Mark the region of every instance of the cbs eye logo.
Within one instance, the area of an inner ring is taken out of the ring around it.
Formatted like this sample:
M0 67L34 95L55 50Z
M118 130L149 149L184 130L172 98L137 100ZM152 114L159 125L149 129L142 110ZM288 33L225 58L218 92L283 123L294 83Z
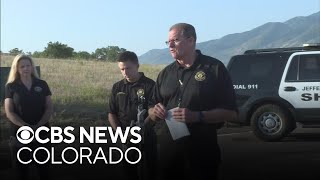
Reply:
M16 134L16 136L20 143L24 144L28 144L28 143L32 142L32 141L34 138L34 133L32 129L33 128L31 128L27 126L23 126L19 128Z

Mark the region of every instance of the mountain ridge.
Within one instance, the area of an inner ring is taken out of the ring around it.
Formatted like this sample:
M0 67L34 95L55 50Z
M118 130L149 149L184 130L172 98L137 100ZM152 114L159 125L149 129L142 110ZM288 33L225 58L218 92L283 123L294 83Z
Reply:
M320 11L308 16L298 16L290 19L284 22L268 22L251 30L239 33L228 34L220 38L197 43L196 48L200 50L204 54L214 57L220 60L225 64L227 64L233 55L242 54L246 50L250 49L271 48L293 47L300 46L305 43L320 43ZM174 61L173 60L167 47L163 49L153 49L139 56L140 64L168 64Z

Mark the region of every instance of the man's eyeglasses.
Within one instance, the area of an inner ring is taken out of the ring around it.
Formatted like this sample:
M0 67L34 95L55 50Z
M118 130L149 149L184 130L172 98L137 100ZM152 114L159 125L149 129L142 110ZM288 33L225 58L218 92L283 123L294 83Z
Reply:
M165 43L167 46L171 45L169 44L173 42L175 44L173 45L178 45L179 43L185 39L191 38L189 37L182 39L176 39L178 38L167 41L165 41Z

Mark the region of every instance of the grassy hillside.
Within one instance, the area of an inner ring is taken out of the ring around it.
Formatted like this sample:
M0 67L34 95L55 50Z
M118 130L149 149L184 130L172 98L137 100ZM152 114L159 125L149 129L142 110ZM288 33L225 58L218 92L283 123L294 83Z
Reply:
M106 121L106 109L108 96L112 87L113 83L122 79L122 76L116 63L112 63L96 61L70 60L52 59L34 58L36 65L40 66L41 75L41 79L45 80L48 83L53 95L52 95L55 111L53 119L53 123L64 122L83 123L83 120L95 121L97 120ZM155 80L159 72L165 66L157 65L141 65L139 70L145 73L145 75ZM10 56L1 56L1 66L4 67L11 66L11 63L14 57ZM4 117L3 107L1 107L1 116Z

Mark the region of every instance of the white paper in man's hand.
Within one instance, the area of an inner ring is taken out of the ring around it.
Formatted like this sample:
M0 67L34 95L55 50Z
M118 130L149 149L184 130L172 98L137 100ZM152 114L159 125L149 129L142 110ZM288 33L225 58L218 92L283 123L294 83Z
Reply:
M190 135L190 133L187 126L185 122L180 122L175 120L172 115L174 110L178 108L178 107L172 109L167 112L167 117L165 119L167 125L169 129L171 135L173 139L174 140Z

